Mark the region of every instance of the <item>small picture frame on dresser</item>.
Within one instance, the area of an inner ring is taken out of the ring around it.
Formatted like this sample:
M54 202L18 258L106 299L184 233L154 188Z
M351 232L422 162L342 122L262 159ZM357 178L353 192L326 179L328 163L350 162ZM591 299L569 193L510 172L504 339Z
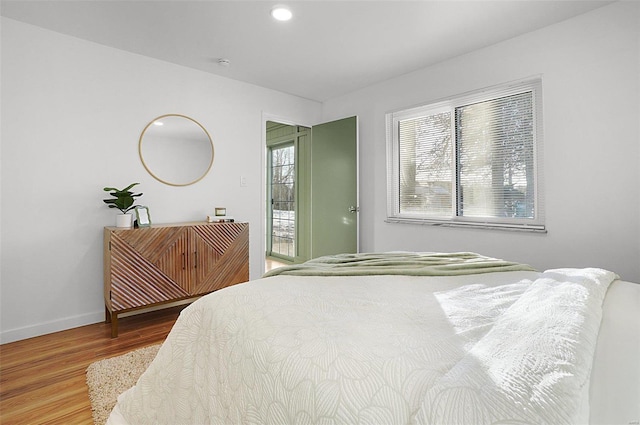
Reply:
M149 211L148 207L144 206L137 206L135 209L135 216L137 223L138 227L149 227L151 224L151 220Z

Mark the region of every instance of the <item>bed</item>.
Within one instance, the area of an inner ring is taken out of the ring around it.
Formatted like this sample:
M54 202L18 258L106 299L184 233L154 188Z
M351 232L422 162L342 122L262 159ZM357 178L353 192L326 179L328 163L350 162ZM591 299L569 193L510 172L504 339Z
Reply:
M529 266L470 253L393 253L342 254L313 260L304 264L277 269L263 278L226 288L204 297L184 310L157 355L135 386L120 396L107 424L470 424L523 423L570 424L637 424L640 417L640 285L622 281L612 272L595 268L536 271Z

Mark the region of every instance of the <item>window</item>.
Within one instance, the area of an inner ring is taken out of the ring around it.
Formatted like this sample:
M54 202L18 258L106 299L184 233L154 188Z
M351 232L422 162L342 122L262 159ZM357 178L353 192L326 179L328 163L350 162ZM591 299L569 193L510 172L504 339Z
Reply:
M388 221L448 225L463 225L544 231L541 198L541 158L542 146L541 79L502 86L468 94L426 105L387 114L388 176Z
M294 143L277 145L269 149L270 155L269 162L270 168L270 183L271 207L269 213L271 221L270 255L279 255L291 260L295 257L296 204L295 199L295 152Z

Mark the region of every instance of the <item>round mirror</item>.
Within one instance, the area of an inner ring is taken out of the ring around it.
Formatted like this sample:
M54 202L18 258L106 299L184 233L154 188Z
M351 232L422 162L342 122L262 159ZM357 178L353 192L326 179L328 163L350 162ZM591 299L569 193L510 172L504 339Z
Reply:
M185 186L195 183L203 178L209 171L213 163L214 153L213 143L210 136L203 126L196 121L186 116L174 114L168 114L159 117L150 122L143 130L139 142L139 153L143 166L153 177L165 184L176 186Z

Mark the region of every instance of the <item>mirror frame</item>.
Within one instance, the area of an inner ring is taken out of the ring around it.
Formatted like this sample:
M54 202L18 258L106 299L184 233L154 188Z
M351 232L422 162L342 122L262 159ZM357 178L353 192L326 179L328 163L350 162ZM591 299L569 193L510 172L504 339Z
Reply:
M203 179L209 172L213 165L215 154L213 141L210 135L204 127L196 120L185 115L179 114L164 114L153 119L145 126L139 138L138 149L139 156L143 166L148 173L154 178L162 183L173 186L178 186L178 187L191 185L196 183ZM211 146L211 159L208 166L201 176L192 181L185 183L173 183L165 180L159 177L150 170L144 159L142 152L142 144L145 133L150 126L156 121L160 120L167 117L180 117L191 121L201 128L204 133L207 137Z

